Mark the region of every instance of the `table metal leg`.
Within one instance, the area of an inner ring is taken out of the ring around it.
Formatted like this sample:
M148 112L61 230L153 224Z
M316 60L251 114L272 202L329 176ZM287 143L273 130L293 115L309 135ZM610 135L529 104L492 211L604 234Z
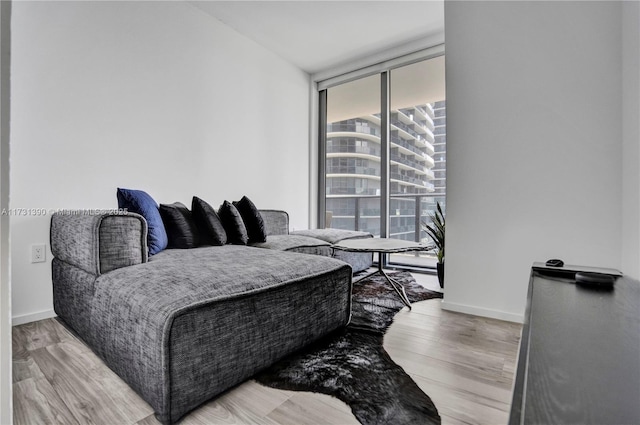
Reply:
M352 282L355 283L359 282L376 274L379 273L379 270L376 270L364 276L358 278L357 280L356 280Z
M407 296L403 285L396 280L392 278L388 275L384 271L381 265L381 261L379 261L377 270L362 277L355 281L354 283L361 281L378 273L379 273L384 277L394 290L400 298L405 305L411 310L411 304Z
M381 274L384 276L393 288L405 305L411 310L411 305L410 301L407 296L404 288L402 284L387 275L384 270L380 269Z
M345 245L336 244L331 247L334 253L336 249L352 252L357 252L378 253L378 269L357 280L352 282L355 283L367 278L379 272L384 277L407 307L411 310L411 303L407 296L403 285L385 273L383 269L384 255L397 252L404 252L412 250L420 251L433 249L433 247L428 247L421 244L395 240L384 238L380 238L380 243L375 239L369 239L354 241L350 244L345 243L351 241L344 241ZM365 242L364 244L354 242Z

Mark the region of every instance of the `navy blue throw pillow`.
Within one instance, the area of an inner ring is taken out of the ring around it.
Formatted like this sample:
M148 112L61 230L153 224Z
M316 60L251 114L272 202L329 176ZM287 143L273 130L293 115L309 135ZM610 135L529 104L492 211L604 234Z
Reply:
M212 245L217 246L227 244L227 236L223 225L216 211L205 201L193 195L192 202L192 215L200 234L200 242L205 245Z
M263 217L252 201L247 196L243 196L240 201L232 202L240 214L247 230L249 241L251 243L266 242L267 234L266 228Z
M239 212L233 204L225 200L219 209L218 214L224 227L227 237L227 242L232 244L245 245L248 243L248 236L246 228Z
M199 237L198 230L192 216L191 212L183 203L177 202L172 204L161 204L159 209L168 237L168 248L183 249L196 248L199 244Z
M158 205L154 199L144 191L119 188L117 190L118 207L143 216L147 222L148 228L148 235L147 239L148 243L149 253L151 255L157 254L166 248L168 244L167 234L160 214Z

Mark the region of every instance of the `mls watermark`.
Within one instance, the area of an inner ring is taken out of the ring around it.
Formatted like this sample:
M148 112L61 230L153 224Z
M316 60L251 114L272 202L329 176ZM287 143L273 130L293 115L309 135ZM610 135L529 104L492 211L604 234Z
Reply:
M126 215L129 211L126 209L83 209L39 208L3 208L0 213L3 216L46 216L55 214L73 216L86 216L109 215Z

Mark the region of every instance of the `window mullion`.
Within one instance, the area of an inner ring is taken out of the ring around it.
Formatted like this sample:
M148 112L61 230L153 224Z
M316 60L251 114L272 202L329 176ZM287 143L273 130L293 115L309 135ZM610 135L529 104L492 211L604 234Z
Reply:
M380 237L389 237L389 162L389 156L390 152L389 143L389 111L390 107L389 100L389 71L381 72L381 171L380 194Z
M327 131L327 90L325 89L319 92L319 118L318 139L319 143L318 162L318 188L322 188L323 190L319 192L317 209L318 213L317 218L317 225L319 229L324 229L326 226L326 157Z

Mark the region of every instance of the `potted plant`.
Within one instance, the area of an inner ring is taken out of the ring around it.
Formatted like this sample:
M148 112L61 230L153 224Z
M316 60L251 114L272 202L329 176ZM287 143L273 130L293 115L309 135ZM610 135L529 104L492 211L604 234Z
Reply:
M437 274L441 289L444 287L444 265L445 243L445 218L440 203L437 202L435 211L429 215L432 224L423 223L423 227L425 231L433 241L435 245L437 260Z

